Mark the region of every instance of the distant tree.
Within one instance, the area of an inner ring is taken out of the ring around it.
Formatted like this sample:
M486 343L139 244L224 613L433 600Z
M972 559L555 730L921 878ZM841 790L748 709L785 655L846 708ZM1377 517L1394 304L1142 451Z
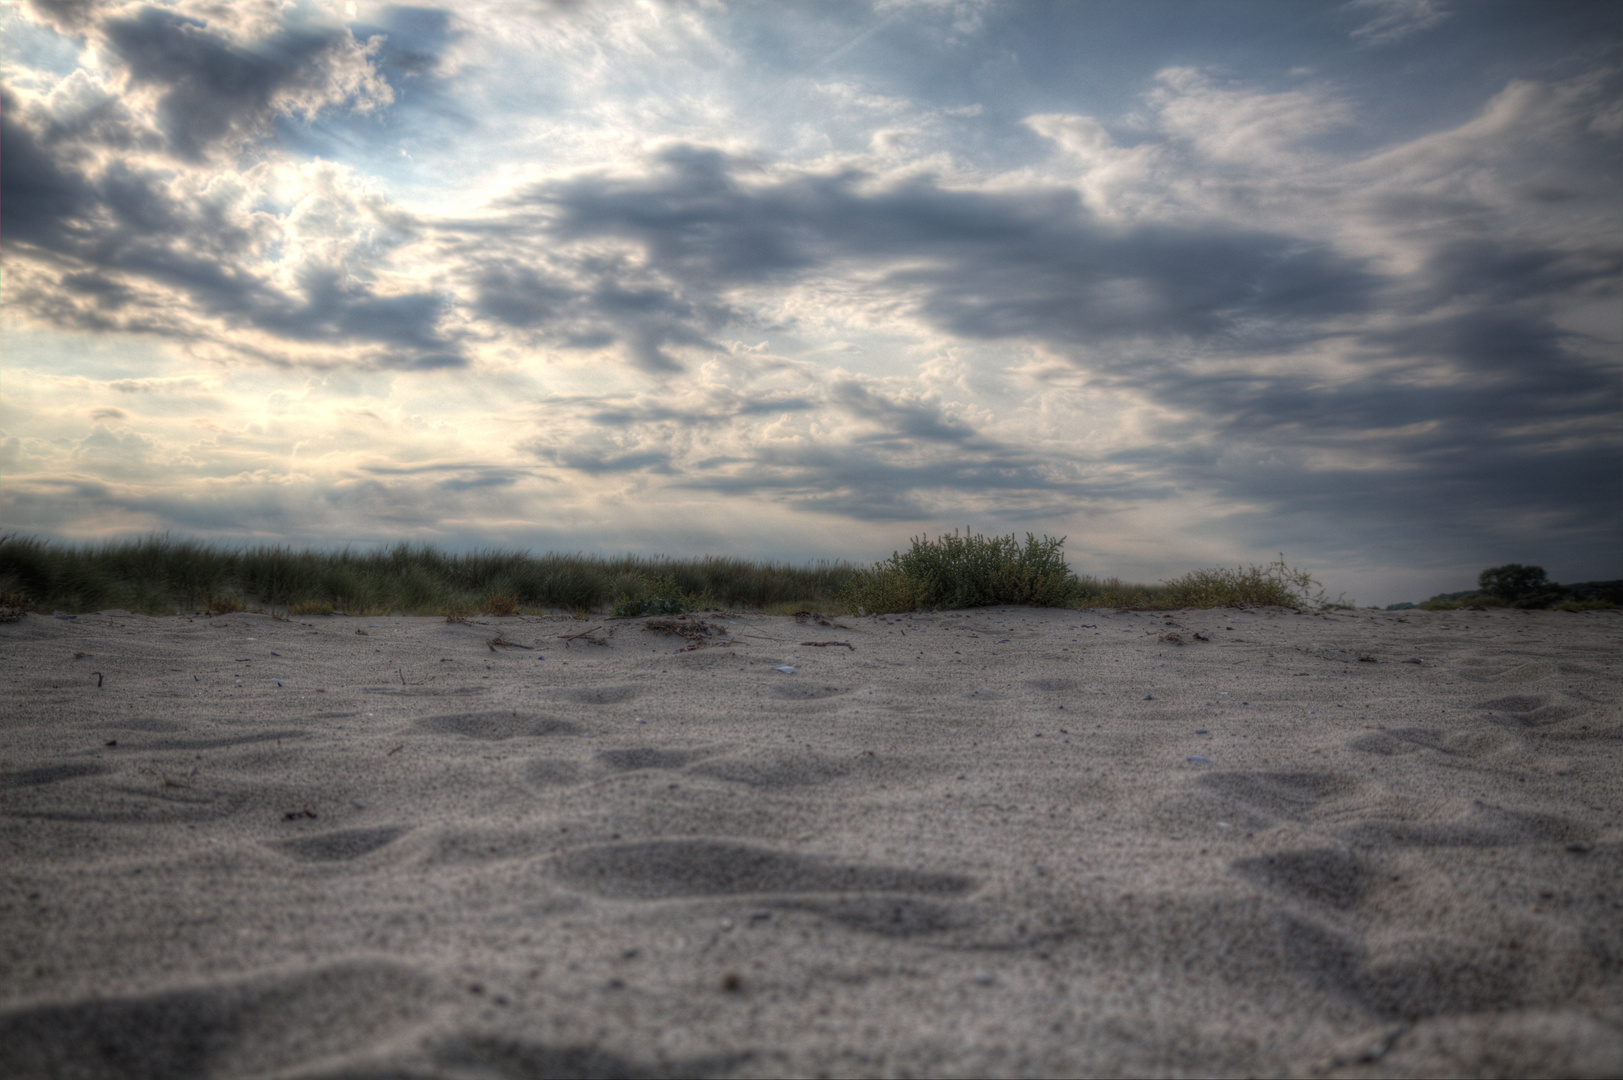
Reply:
M1546 571L1540 566L1511 563L1485 570L1479 576L1479 591L1499 598L1509 603L1554 590L1554 584L1548 581Z

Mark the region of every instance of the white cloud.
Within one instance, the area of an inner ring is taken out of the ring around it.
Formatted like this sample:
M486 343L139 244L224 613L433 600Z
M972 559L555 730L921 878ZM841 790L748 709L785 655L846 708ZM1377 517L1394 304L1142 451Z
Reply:
M1157 73L1158 88L1151 94L1161 129L1174 139L1191 143L1202 155L1217 161L1259 166L1280 155L1293 152L1302 141L1348 123L1352 114L1346 103L1305 89L1262 94L1244 86L1221 86L1203 72L1188 68L1169 68Z
M1058 143L1077 163L1082 171L1076 183L1090 209L1110 219L1124 216L1139 217L1155 213L1161 201L1154 190L1162 185L1152 183L1152 174L1163 156L1162 147L1147 142L1132 148L1119 147L1103 125L1091 117L1040 113L1022 121L1035 132Z
M1354 40L1367 45L1383 45L1395 43L1441 24L1452 14L1440 0L1351 0L1344 8L1362 16L1367 14L1373 16L1350 32Z

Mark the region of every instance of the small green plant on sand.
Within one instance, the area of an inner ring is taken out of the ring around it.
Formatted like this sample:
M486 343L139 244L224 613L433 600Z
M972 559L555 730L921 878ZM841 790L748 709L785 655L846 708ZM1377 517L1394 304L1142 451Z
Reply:
M671 574L654 579L643 576L625 575L616 582L616 601L613 611L614 615L621 617L652 615L664 616L681 614L708 606L707 598L684 591Z
M1288 566L1282 553L1278 561L1262 566L1200 569L1166 582L1155 606L1166 608L1204 608L1237 606L1276 606L1298 608L1321 608L1339 606L1339 602L1327 600L1322 587L1308 572Z
M913 610L917 608L958 608L996 604L1043 606L1066 606L1078 597L1078 582L1067 566L1062 553L1064 539L1027 533L1023 546L1012 533L1006 537L988 537L966 531L929 539L927 535L914 538L908 552L894 552L890 559L856 573L841 599L858 612L880 613Z
M480 613L485 615L501 617L516 614L519 608L519 601L516 595L511 594L493 593L483 598L480 604Z

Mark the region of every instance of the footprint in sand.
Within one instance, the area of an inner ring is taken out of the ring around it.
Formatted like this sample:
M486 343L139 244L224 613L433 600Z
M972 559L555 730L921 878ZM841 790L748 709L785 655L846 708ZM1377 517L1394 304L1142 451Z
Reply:
M90 763L54 765L22 770L0 772L0 789L40 786L57 783L82 777L108 774L114 770L106 766Z
M541 758L530 762L524 767L523 774L526 781L533 786L543 788L574 785L582 781L582 769L579 763L571 760L550 758Z
M694 839L604 845L570 852L552 860L552 873L571 886L612 898L646 900L748 894L794 894L897 893L959 895L976 888L976 880L959 875L923 872L893 867L857 865L740 844Z
M1593 840L1597 831L1591 826L1557 815L1523 812L1478 804L1463 818L1449 822L1418 822L1383 820L1365 821L1343 830L1341 835L1345 842L1355 847L1401 846L1406 847L1501 847L1528 844L1580 844Z
M1345 910L1356 907L1374 885L1377 873L1358 855L1348 850L1327 848L1286 852L1234 861L1230 865L1232 870L1247 880L1279 891L1294 898Z
M1430 750L1447 755L1468 758L1482 758L1515 746L1520 743L1512 736L1496 731L1446 731L1428 728L1404 728L1376 732L1356 738L1348 743L1349 749L1380 756L1399 756Z
M596 757L606 766L616 771L629 771L651 769L679 769L696 760L703 758L712 752L693 750L672 750L644 747L598 751Z
M1300 820L1321 803L1329 799L1354 794L1368 783L1351 773L1327 772L1221 772L1202 775L1195 781L1198 785L1270 817Z
M731 1075L759 1057L754 1051L681 1058L638 1060L618 1055L590 1045L558 1045L502 1038L477 1033L453 1036L440 1043L432 1052L436 1064L455 1073L499 1077L694 1077Z
M417 721L419 730L442 735L456 735L471 739L500 740L521 737L538 737L579 734L578 725L548 716L493 711L488 712L453 714L430 717Z
M181 989L127 997L94 998L0 1011L0 1077L107 1077L197 1078L304 1071L300 1067L341 1054L353 1054L420 1024L440 992L436 983L410 968L377 962L327 965L288 976L238 983L207 982Z
M751 787L772 790L820 785L843 779L856 773L870 776L875 770L875 759L871 757L842 761L807 753L763 758L734 758L714 760L695 767L692 773L733 783L740 783Z
M1533 728L1548 726L1582 715L1590 710L1578 705L1561 703L1547 695L1513 695L1477 703L1472 707L1488 714L1487 718L1495 722L1515 726Z
M270 842L266 845L279 850L302 862L330 862L354 860L387 846L409 830L403 826L383 826L371 828L339 830L285 840Z

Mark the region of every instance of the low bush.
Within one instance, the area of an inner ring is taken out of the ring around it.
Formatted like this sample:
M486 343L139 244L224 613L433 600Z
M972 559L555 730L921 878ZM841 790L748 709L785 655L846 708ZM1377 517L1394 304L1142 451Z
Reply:
M1215 568L1192 571L1172 581L1164 582L1165 590L1159 598L1161 606L1172 608L1199 608L1255 606L1275 606L1299 608L1321 608L1331 606L1318 582L1306 571L1289 567L1282 556L1271 564L1232 568Z
M956 532L930 540L926 535L914 539L908 552L894 552L891 558L857 573L843 598L854 610L878 613L912 610L919 608L958 608L996 604L1040 606L1069 606L1080 597L1078 578L1068 570L1062 552L1064 538L1038 537L1028 532L1024 546L1014 536L992 537Z
M1519 601L1558 591L1560 587L1548 581L1546 570L1541 566L1512 563L1486 569L1479 576L1479 591L1506 604L1515 604Z

